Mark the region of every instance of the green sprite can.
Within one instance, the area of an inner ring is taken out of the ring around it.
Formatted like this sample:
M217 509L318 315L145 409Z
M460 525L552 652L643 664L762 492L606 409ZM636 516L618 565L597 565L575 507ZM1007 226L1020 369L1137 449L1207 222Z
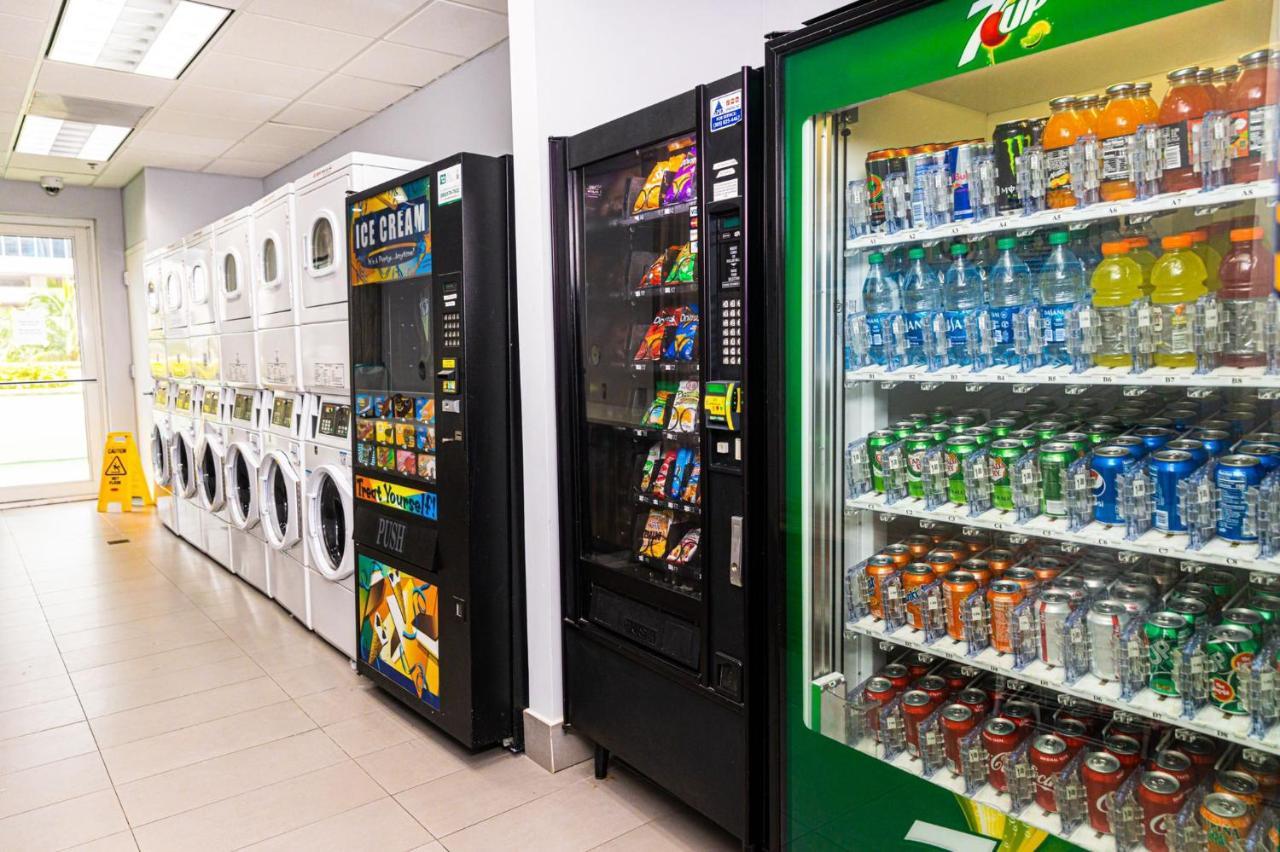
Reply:
M968 436L973 437L980 447L984 447L990 444L995 437L992 429L986 426L974 426L964 430L961 434Z
M1049 441L1041 445L1037 451L1042 490L1040 507L1042 514L1055 517L1066 516L1066 509L1064 485L1068 474L1067 469L1078 458L1074 445L1065 442Z
M1194 628L1204 621L1208 617L1209 606L1205 601L1189 596L1181 596L1174 593L1164 605L1164 610L1181 616Z
M989 447L989 464L992 487L992 501L995 508L1006 510L1014 510L1013 489L1011 474L1013 465L1028 452L1022 442L1016 439L996 439Z
M1262 614L1251 608L1230 608L1222 611L1220 623L1224 625L1240 626L1250 630L1254 636L1260 638L1264 632L1265 620Z
M1280 600L1270 596L1254 594L1248 604L1248 608L1260 614L1266 624L1277 624L1280 620Z
M1012 432L1018 428L1017 420L1009 418L997 418L988 421L985 426L990 429L994 437L999 438L1005 438Z
M885 493L886 488L883 473L883 457L884 449L895 441L895 434L891 431L882 429L871 432L867 438L867 450L873 488L877 493Z
M1054 420L1044 420L1032 424L1027 428L1035 433L1039 441L1049 441L1053 439L1062 432L1066 430L1066 424L1060 421Z
M1025 448L1029 450L1034 448L1041 442L1038 436L1035 432L1028 429L1020 429L1009 433L1008 438L1019 440Z
M1241 683L1237 670L1238 666L1247 668L1261 648L1260 642L1248 628L1225 623L1211 629L1207 636L1205 648L1207 670L1210 680L1210 702L1223 712L1232 715L1243 715L1247 713L1240 694Z
M1082 458L1089 453L1092 445L1089 437L1086 433L1073 431L1069 432L1063 432L1056 436L1055 441L1072 445L1075 450L1077 458Z
M1196 598L1204 602L1214 611L1220 606L1220 602L1210 586L1202 582L1187 580L1177 585L1172 592L1175 596Z
M922 499L925 495L923 481L924 458L927 452L935 446L934 436L925 432L916 432L907 436L904 445L904 451L906 458L906 471L908 492L910 496Z
M946 472L948 477L947 492L949 501L958 504L967 504L967 489L964 478L964 461L980 448L973 437L965 435L956 435L946 441L944 454Z
M1177 695L1178 691L1174 676L1174 663L1179 650L1193 634L1194 629L1180 613L1163 611L1150 614L1145 618L1144 631L1147 642L1149 671L1148 686L1156 693L1170 696Z
M976 425L976 418L966 415L956 415L947 419L945 423L952 431L952 435L958 435L962 433L966 430Z
M1239 587L1240 583L1236 575L1229 570L1218 568L1201 571L1195 575L1197 581L1207 585L1211 588L1213 593L1220 601L1224 601L1231 597Z

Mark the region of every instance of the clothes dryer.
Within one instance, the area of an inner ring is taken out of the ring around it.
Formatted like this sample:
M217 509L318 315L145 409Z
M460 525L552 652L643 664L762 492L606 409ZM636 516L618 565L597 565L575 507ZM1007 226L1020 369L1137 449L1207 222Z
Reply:
M304 541L307 532L303 513L304 469L301 441L306 414L303 394L281 390L268 391L263 434L263 450L258 473L258 503L267 549L267 563L272 597L307 627L311 627Z
M306 559L304 564L308 572L309 608L312 628L351 659L355 658L357 625L355 613L352 485L352 467L350 455L351 403L350 396L309 395L303 447L305 500L304 504Z
M298 325L298 296L295 277L294 253L295 239L294 193L292 184L287 184L253 204L252 228L255 244L252 276L255 328L276 328Z
M191 381L175 382L173 410L171 416L171 426L173 434L171 456L172 484L177 514L179 535L190 543L203 550L202 528L200 520L201 510L197 501L195 465L196 428L199 421L199 411L195 386Z
M219 383L203 385L201 401L201 427L198 434L195 452L195 468L198 502L202 512L201 516L203 549L209 557L229 570L231 564L228 508L225 483L226 449L228 442L228 389Z
M264 391L250 387L233 387L227 392L230 397L224 477L224 488L228 511L230 562L231 570L266 595L271 596L265 537L261 521L258 499L259 490L258 477L262 455L262 416Z
M189 332L191 336L216 334L219 330L218 317L218 300L215 290L212 270L213 228L211 224L184 237L183 265L184 279L187 289L189 324Z
M163 302L165 335L166 339L189 337L189 322L188 287L186 280L184 262L184 245L181 239L162 249L159 269Z
M175 534L179 534L178 517L173 489L172 468L173 440L170 383L167 377L154 378L153 395L152 430L149 437L152 472L155 489L155 499L156 511L163 525Z
M147 335L149 340L163 339L165 335L165 305L163 292L162 259L162 251L154 251L147 254L144 260L143 273L145 292L145 302L147 314Z

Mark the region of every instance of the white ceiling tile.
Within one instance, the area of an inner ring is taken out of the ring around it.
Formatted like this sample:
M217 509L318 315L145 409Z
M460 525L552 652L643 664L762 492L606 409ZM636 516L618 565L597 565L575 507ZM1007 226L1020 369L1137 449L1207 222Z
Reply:
M263 94L293 99L302 94L325 76L326 72L228 54L210 52L197 62L182 78L184 82L238 91Z
M47 20L58 4L53 0L0 0L0 13L42 20Z
M68 174L97 175L101 170L88 162L68 157L58 157L14 152L10 155L9 164L9 169L18 168L27 169L47 174Z
M363 111L298 101L287 107L275 116L276 120L286 123L332 130L336 132L345 130L370 117L374 113Z
M36 90L41 92L93 98L149 106L157 106L178 86L175 81L88 66L44 60L41 64Z
M288 104L287 99L265 95L246 93L184 83L178 87L166 102L164 107L214 116L227 116L233 119L261 122L266 120Z
M179 151L140 150L135 151L127 147L121 154L145 167L152 167L165 168L186 171L199 171L215 158L209 156Z
M375 43L342 68L342 73L362 78L419 87L425 85L464 61L464 57L383 41Z
M7 112L20 112L26 107L26 92L25 88L19 87L11 87L0 85L0 110Z
M205 172L210 173L248 177L263 177L277 170L279 166L268 163L246 160L224 157L216 160L205 168Z
M356 3L349 0L254 0L252 10L254 14L286 19L365 36L379 36L423 5L424 0L362 0Z
M0 80L6 85L17 88L25 86L29 80L36 63L34 56L17 56L0 52Z
M9 143L13 140L15 132L17 128L19 116L15 113L6 113L0 112L0 157L8 152Z
M84 186L89 185L97 179L98 175L94 174L79 174L72 172L61 172L54 170L27 169L10 166L4 173L4 177L9 180L18 180L37 181L47 175L56 175L63 178L65 184L72 186Z
M276 18L241 13L235 16L213 48L215 52L253 58L263 58L289 65L332 72L370 43L372 39Z
M210 138L144 128L135 131L130 138L130 152L179 152L211 158L219 155L233 144L233 140Z
M412 87L352 77L340 74L336 74L324 80L304 96L307 102L366 111L379 111L414 91Z
M508 5L507 0L455 0L464 5L473 6L478 8L482 8L501 13L506 15Z
M237 140L242 138L258 126L260 122L251 120L242 120L226 116L212 116L200 113L174 109L166 105L154 110L147 118L142 128L148 130L154 130L210 138Z
M503 15L443 0L436 0L386 36L388 41L470 57L479 53L507 37L507 19Z
M309 150L333 137L335 131L272 122L268 122L246 136L243 141L249 143L266 145L290 149L301 147Z
M255 143L249 143L241 142L223 153L226 158L239 159L280 166L292 161L303 153L292 149Z
M40 54L47 25L43 20L4 14L0 14L0 52L17 56L34 58Z

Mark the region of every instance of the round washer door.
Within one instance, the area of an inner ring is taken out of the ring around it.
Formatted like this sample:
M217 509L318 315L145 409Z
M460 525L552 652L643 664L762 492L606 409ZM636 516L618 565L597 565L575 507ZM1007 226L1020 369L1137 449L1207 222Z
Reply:
M264 530L269 544L279 550L288 549L300 540L300 480L292 462L281 450L272 450L264 455L259 472L259 506Z
M167 487L171 484L172 476L170 439L165 429L158 425L153 425L151 436L151 454L152 464L157 485Z
M258 485L259 459L256 449L250 444L237 442L230 445L226 453L224 484L230 508L230 518L238 529L250 530L260 522L260 514L258 508Z
M225 456L219 439L215 436L205 436L198 446L196 467L198 488L201 504L210 511L221 511L225 504Z
M172 463L174 488L181 497L190 498L196 495L195 453L189 432L181 431L176 433L173 440Z
M334 465L321 465L307 475L307 535L309 552L313 558L313 565L326 579L337 582L348 578L353 572L353 547L351 539L352 521L352 497L350 485L345 481L350 472Z

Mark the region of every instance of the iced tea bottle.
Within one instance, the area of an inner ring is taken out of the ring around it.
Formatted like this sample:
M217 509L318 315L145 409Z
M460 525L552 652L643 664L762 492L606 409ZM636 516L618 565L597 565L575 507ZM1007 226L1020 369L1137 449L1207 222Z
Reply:
M1232 180L1236 183L1256 181L1265 176L1261 174L1262 149L1266 141L1263 137L1267 111L1275 109L1277 92L1268 67L1272 51L1261 49L1242 56L1239 60L1243 70L1230 91L1223 108L1230 114L1232 147Z
M1156 349L1153 359L1154 365L1164 367L1196 367L1193 316L1195 302L1207 294L1204 283L1208 275L1202 261L1191 249L1191 237L1185 233L1163 238L1162 245L1163 252L1152 272L1152 289L1150 298L1153 308L1153 329L1156 339Z
M1219 273L1221 284L1217 299L1224 334L1223 349L1220 359L1222 365L1233 367L1259 367L1267 365L1267 350L1258 325L1273 288L1275 268L1273 255L1262 242L1263 230L1258 227L1233 229L1230 233L1232 249L1222 261Z
M1223 254L1216 249L1209 241L1209 233L1207 229L1197 229L1187 232L1192 240L1192 250L1200 257L1206 268L1207 273L1206 286L1209 292L1217 292L1220 286L1218 270L1222 262Z
M1152 83L1148 81L1134 83L1135 98L1142 104L1145 116L1145 123L1156 123L1161 109L1152 96Z
M1045 154L1045 169L1047 177L1046 205L1051 208L1075 207L1076 201L1072 186L1072 178L1070 164L1070 148L1079 136L1089 132L1086 118L1077 111L1078 99L1071 95L1050 100L1051 113L1042 133L1042 144Z
M1170 86L1160 106L1158 119L1163 155L1162 191L1171 192L1201 188L1202 181L1194 160L1193 139L1205 113L1214 109L1212 87L1200 86L1197 67L1187 67L1170 72L1167 77Z
M1102 249L1103 259L1094 270L1090 280L1092 305L1096 312L1100 338L1099 347L1093 356L1094 365L1109 367L1132 367L1132 357L1128 343L1129 306L1144 295L1143 289L1144 277L1142 268L1130 254L1129 242L1125 240L1103 242Z
M1100 195L1103 200L1112 201L1135 198L1136 189L1132 179L1132 168L1130 158L1130 145L1134 134L1139 125L1147 122L1146 113L1142 103L1135 95L1134 84L1122 83L1107 88L1108 104L1098 119L1097 134L1101 149L1102 169Z

